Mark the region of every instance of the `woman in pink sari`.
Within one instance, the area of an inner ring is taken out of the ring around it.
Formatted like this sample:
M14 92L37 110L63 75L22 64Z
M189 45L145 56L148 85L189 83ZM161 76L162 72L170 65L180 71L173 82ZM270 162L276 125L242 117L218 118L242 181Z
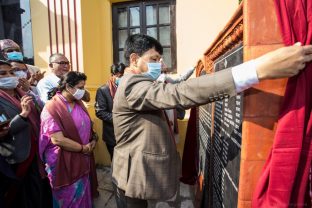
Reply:
M92 139L91 120L81 100L84 94L84 89L86 78L85 74L73 71L68 73L61 79L59 88L56 94L45 106L41 115L41 132L39 144L39 150L41 158L45 164L45 168L52 188L53 200L53 207L92 207L91 186L92 166L94 159L92 154L96 141Z

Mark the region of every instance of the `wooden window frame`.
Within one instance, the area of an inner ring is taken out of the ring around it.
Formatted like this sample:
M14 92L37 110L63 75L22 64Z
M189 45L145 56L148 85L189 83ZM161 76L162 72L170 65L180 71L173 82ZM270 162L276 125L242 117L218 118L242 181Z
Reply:
M118 31L122 29L126 29L129 37L131 29L140 28L140 33L146 34L148 28L153 27L157 27L157 38L159 41L159 28L165 26L170 26L170 45L163 45L163 48L171 48L171 67L167 69L171 72L177 72L176 47L176 0L143 0L139 1L133 1L116 3L112 4L112 10L113 32L113 59L114 63L119 63L119 52L122 51L119 47L119 38ZM170 5L170 24L159 24L159 5ZM157 23L154 25L146 25L146 6L153 6L157 5ZM130 8L139 6L140 10L140 26L135 26L130 27ZM118 24L119 23L118 18L118 10L123 8L127 8L127 27L119 27Z

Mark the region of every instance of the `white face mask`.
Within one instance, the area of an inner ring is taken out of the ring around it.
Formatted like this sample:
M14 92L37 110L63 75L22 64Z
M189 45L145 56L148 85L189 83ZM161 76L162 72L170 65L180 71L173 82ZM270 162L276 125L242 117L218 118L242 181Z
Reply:
M83 90L78 88L76 88L76 92L73 94L72 94L75 99L77 100L81 100L85 93L85 92L84 88Z
M15 89L17 86L19 82L18 81L18 77L3 77L1 78L0 79L0 88L5 89Z
M23 71L15 71L14 74L19 78L25 78L26 80L27 77L27 73Z

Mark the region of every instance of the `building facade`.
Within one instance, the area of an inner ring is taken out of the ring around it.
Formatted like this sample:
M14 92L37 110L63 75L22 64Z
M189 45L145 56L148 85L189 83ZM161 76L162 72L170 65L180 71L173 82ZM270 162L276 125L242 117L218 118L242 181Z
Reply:
M115 62L123 61L122 56L123 42L129 34L144 33L156 37L164 46L164 57L167 64L174 73L181 73L190 66L194 66L214 39L230 18L238 6L238 1L218 0L220 1L204 0L191 1L187 0L143 0L139 1L111 0L13 0L9 1L0 1L0 27L0 38L11 38L23 46L23 51L29 63L33 63L43 70L48 70L48 59L50 54L58 52L65 54L70 59L72 70L82 71L88 76L87 89L91 92L92 100L88 105L91 116L95 122L97 131L101 136L101 122L95 116L93 107L96 89L107 81L110 76L110 65ZM109 156L101 140L96 150L96 161L101 164L109 165ZM185 131L186 121L181 121L181 142L178 146L179 152L183 151L183 136Z

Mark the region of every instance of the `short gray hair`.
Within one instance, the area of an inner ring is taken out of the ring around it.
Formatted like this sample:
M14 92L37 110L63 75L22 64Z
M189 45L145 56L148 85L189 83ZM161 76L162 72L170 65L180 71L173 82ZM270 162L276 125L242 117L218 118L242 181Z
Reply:
M65 58L64 54L60 53L56 53L52 54L49 58L49 63L51 64L57 57L64 56Z

